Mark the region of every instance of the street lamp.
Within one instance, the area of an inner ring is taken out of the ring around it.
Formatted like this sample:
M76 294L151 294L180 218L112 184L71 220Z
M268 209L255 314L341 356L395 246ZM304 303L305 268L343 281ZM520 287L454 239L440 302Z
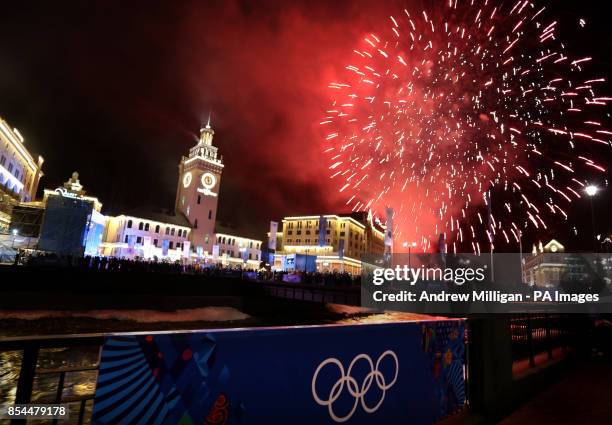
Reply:
M595 239L596 241L595 232L596 234L595 225L595 219L594 212L593 199L600 190L596 185L590 184L583 188L590 201L592 225L592 235L593 251L596 251L596 244Z
M599 189L597 186L593 185L589 185L585 187L585 193L590 197L592 197L596 195L599 190Z
M406 241L404 241L403 244L403 248L408 248L408 253L409 255L408 260L409 264L408 264L410 269L411 267L411 263L410 265L411 257L411 248L415 248L417 245L418 244L414 241L413 240L410 244Z

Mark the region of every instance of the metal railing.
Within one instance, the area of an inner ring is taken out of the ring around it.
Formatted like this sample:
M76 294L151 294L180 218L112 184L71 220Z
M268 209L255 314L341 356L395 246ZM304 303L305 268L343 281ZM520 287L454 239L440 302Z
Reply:
M510 318L510 326L512 353L513 362L528 360L529 368L536 367L536 360L538 357L550 361L556 357L555 352L561 351L563 355L572 344L573 330L574 326L571 319L565 316L560 315L542 314L528 314L515 316Z
M20 362L16 362L15 367L19 366L18 376L14 400L2 400L12 404L29 404L34 402L38 404L60 404L77 405L78 419L76 423L84 424L87 402L94 399L94 392L75 395L65 395L67 374L90 373L97 374L100 350L103 343L103 337L100 333L94 335L55 336L45 337L19 337L0 340L0 354L15 351L20 352ZM44 352L50 350L55 353L70 349L78 349L81 354L84 347L90 347L97 351L97 358L88 364L78 364L74 365L65 359L60 361L61 366L49 367L42 362ZM50 394L36 394L35 386L41 378L49 379L52 375L57 375L55 391ZM12 419L11 424L25 424L27 419ZM57 423L57 419L53 419L53 424ZM95 381L92 389L95 389Z
M283 283L271 281L260 281L256 283L262 286L267 294L274 297L285 298L303 301L349 305L356 306L360 306L360 291L359 287L330 287L315 285L293 284Z

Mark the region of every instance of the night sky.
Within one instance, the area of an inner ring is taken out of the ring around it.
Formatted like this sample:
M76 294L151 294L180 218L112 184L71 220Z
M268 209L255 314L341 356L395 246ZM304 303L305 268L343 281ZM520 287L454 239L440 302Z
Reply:
M117 213L139 206L173 207L179 159L195 142L200 124L211 111L215 140L226 165L222 180L219 219L263 237L269 220L292 214L341 212L346 200L328 178L328 165L321 153L322 134L318 124L329 101L327 85L347 62L357 39L412 2L408 1L304 1L110 1L12 2L3 6L0 34L0 115L23 134L30 151L45 157L43 187L55 187L67 179L72 171L78 171L86 190L104 203L104 212ZM598 8L599 2L564 2L559 14L573 23L584 17L589 26L571 41L585 55L592 55L605 76L610 76L609 53L612 49L606 14ZM590 213L585 205L577 207L572 220L583 232L590 233ZM598 204L598 224L609 227L610 194ZM564 236L569 247L580 245ZM428 2L416 1L416 8Z

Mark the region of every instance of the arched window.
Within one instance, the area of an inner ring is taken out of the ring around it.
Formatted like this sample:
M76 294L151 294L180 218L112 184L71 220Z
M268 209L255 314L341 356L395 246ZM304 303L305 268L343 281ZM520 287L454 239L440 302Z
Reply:
M158 225L156 225L155 229L155 233L159 233L160 231L160 226Z
M132 228L132 220L128 220L127 225L128 228Z
M144 226L143 222L140 222L139 225L138 229L141 230L143 230L143 226Z
M150 226L149 223L146 223L145 226L145 231L149 231Z
M174 236L175 234L175 228L172 228L171 231L171 236Z

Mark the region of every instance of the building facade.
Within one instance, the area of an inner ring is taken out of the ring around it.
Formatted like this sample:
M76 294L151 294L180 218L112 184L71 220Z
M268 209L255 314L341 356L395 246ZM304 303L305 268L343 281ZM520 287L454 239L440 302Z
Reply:
M146 218L129 215L121 215L107 218L100 254L106 256L124 258L140 258L148 260L157 260L168 259L173 261L190 259L190 244L189 237L192 230L188 222L177 217L160 215L155 217Z
M0 118L0 234L7 233L10 225L13 207L23 202L28 202L35 199L42 173L43 158L39 155L36 160L25 146L25 141L17 129L12 129L6 121Z
M24 139L17 129L11 129L7 122L0 118L0 183L2 188L5 192L12 193L20 202L27 202L35 199L38 186L42 173L43 158L40 155L36 160L26 148Z
M172 214L143 211L108 218L100 251L102 255L126 258L137 258L178 261L205 264L221 264L225 266L236 266L252 268L258 268L261 260L261 241L236 235L228 229L222 229L217 222L217 213L221 181L224 164L213 141L214 132L209 122L201 130L197 142L179 162L175 209Z
M215 239L215 229L221 177L224 166L222 162L222 158L218 157L218 149L212 143L214 133L209 121L206 126L200 130L200 136L196 145L190 149L188 156L182 158L179 164L179 170L176 199L175 210L188 220L192 229L191 236L191 241L197 254L205 256L211 255Z
M282 220L282 228L278 240L276 252L274 256L274 268L283 269L283 257L292 254L302 254L316 256L317 270L323 272L348 272L352 274L357 274L361 272L361 257L372 254L381 255L385 252L385 241L384 226L374 222L370 213L363 213L318 215L286 217Z
M216 264L253 268L258 268L261 260L261 241L238 235L217 225L217 214L221 177L224 165L216 147L212 144L214 132L209 123L201 129L198 141L180 161L175 207L173 212L157 212L143 209L117 215L102 215L102 203L96 198L87 195L76 172L61 186L55 189L46 189L42 200L33 201L41 175L42 157L36 163L23 146L23 140L16 130L10 130L5 122L0 119L0 134L2 143L0 147L0 170L2 186L0 201L7 200L6 220L0 214L0 225L8 232L10 221L11 206L17 203L31 207L23 210L23 228L28 223L28 229L40 229L46 250L67 256L65 249L69 248L70 256L76 253L134 259L181 261L185 263ZM43 218L41 227L40 220L29 219L31 209L36 210ZM73 229L66 228L66 223L78 221L79 225ZM67 242L66 235L82 235L78 245L76 236ZM90 206L87 215L79 214L79 221L72 217L86 210L85 206ZM18 234L19 229L15 228L12 233ZM82 208L72 207L78 203Z
M216 232L216 247L213 247L213 256L216 262L221 262L221 264L226 265L245 263L258 267L261 260L261 241L253 239L237 236L227 233Z
M563 245L553 239L545 245L540 244L539 250L534 244L532 255L524 257L523 274L523 281L531 286L546 287L558 287L562 275L566 270L568 266L565 256L561 255L565 250Z

